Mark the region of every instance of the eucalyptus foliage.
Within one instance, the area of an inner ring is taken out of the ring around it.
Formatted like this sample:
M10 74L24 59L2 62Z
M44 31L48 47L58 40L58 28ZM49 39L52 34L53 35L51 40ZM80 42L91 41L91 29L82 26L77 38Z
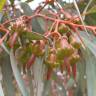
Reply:
M0 23L1 21L0 28L0 96L96 96L96 75L95 77L96 69L96 15L96 0L74 0L70 4L65 1L61 0L45 0L38 5L38 7L33 10L31 8L30 3L34 3L35 0L27 0L23 2L19 0L17 4L15 4L15 0L0 0ZM75 43L79 42L80 46L76 46L71 51L73 52L68 54L67 52L70 48L69 45L67 46L67 43L73 47L70 37L72 36L75 38ZM78 56L79 60L75 61L76 64L73 62L69 64L68 59L69 61L73 53L77 56ZM60 30L60 24L63 25L64 31ZM67 48L65 47L69 48L67 51L64 51L63 48ZM56 32L59 30L61 32ZM57 56L55 60L55 55ZM62 67L62 62L64 63Z

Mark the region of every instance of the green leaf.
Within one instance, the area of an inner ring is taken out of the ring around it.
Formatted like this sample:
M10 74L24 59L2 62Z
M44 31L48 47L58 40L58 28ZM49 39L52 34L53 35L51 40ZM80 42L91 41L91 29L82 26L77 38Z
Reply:
M3 77L3 81L4 85L3 85L6 91L7 96L14 96L15 94L15 86L13 84L13 75L11 66L9 56L6 52L3 51L2 55L2 59L0 60L1 64L2 73ZM6 66L5 67L5 65L6 65ZM1 92L0 91L0 93L1 93Z
M29 94L27 90L23 80L21 76L21 72L20 74L19 70L17 66L17 62L14 56L13 50L11 50L10 53L10 60L13 73L14 76L16 80L21 92L23 96L29 96Z
M3 1L0 0L0 10L1 12L4 5L6 2L6 0L1 0Z
M33 32L25 32L22 34L23 38L25 38L29 40L40 40L44 39L44 36L40 34Z
M89 36L85 34L87 33L83 31L79 33L81 34L79 35L81 35L84 42L86 46L86 50L82 50L81 53L82 51L81 63L79 64L83 65L86 64L86 69L87 81L88 95L89 96L95 96L96 94L96 90L95 92L96 86L96 76L95 78L96 70L96 37L94 35L90 34L89 35Z
M48 80L46 80L44 83L44 89L42 95L43 96L50 96L50 95L51 91L50 93L51 89L51 80L46 81Z
M34 96L34 86L32 85L34 85L32 81L33 78L32 77L31 70L28 70L27 74L29 78L29 86L30 92L30 96L33 95Z
M15 0L10 0L11 4L12 5L13 5Z
M94 14L89 14L87 15L85 20L87 24L92 26L93 24L95 27L96 23L96 13L92 13Z
M88 95L89 96L95 96L96 94L96 90L95 92L96 86L96 76L95 78L96 70L96 37L93 35L92 34L86 35L86 32L82 31L81 33L80 31L80 35L81 35L84 42L86 46L86 50L81 50L82 53L81 62L80 64L82 65L86 64L86 69L87 81Z
M41 26L43 24L38 22L39 20L36 19L38 18L35 18L31 20L33 21L31 22L33 30L34 31L38 33L44 33L44 31ZM28 4L29 3L22 2L24 3L20 3L20 5L24 12L24 15L30 16L34 15L34 12L33 11Z
M83 54L83 58L84 56L83 62L80 64L86 64L86 71L87 81L88 95L89 96L96 96L96 90L95 92L96 86L96 75L95 77L96 71L96 58L92 52L88 49L86 48L87 49L82 52Z
M88 48L90 51L91 52L95 55L93 56L96 56L96 37L95 37L91 34L89 34L89 36L85 33L87 32L82 31L81 33L80 31L80 34L85 44L86 48Z
M43 89L44 79L43 78L45 70L43 63L43 58L39 58L41 57L37 58L36 59L33 65L33 66L34 80L36 85L37 83L36 89L37 89L36 93L37 91L37 96L42 96L42 92L44 88Z
M84 77L86 74L86 64L83 60L85 57L82 56L80 60L77 64L77 79L78 81L76 82L79 82L76 88L75 95L74 96L83 96L83 91L84 93L87 87L86 80L85 81ZM80 95L78 95L78 94L79 94Z
M0 83L0 96L4 96L3 87L2 89L1 81Z
M96 13L96 5L92 7L92 8L87 11L87 14L91 14Z
M93 4L93 8L92 6L87 12L87 15L85 19L86 23L89 25L96 25L96 3L94 6Z

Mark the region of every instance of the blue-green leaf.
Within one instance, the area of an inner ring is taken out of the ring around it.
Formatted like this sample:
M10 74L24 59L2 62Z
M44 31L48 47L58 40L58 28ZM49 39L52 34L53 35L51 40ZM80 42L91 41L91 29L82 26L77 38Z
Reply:
M96 55L96 37L95 37L91 34L89 34L89 36L85 33L87 32L82 32L84 31L80 32L80 34L85 44L86 48L88 48L94 55L95 57Z
M24 81L23 81L20 73L17 66L17 62L14 56L13 51L14 50L11 50L10 55L11 66L12 68L13 73L18 85L23 96L29 96L29 94L24 83Z
M3 81L4 82L4 87L6 91L7 96L14 96L15 95L15 86L13 85L13 73L12 73L12 68L11 67L9 56L8 54L6 54L6 52L3 52L3 55L2 56L4 57L0 60L0 62L3 62L1 63L1 69L2 69ZM3 55L4 55L4 56ZM6 65L6 66L5 65Z
M96 96L96 90L95 92L96 86L96 75L95 77L96 71L96 58L92 52L87 48L85 48L87 49L82 52L83 53L83 57L85 58L81 59L84 61L80 64L86 64L86 70L87 82L88 96Z
M0 96L4 96L4 94L1 82L0 83Z

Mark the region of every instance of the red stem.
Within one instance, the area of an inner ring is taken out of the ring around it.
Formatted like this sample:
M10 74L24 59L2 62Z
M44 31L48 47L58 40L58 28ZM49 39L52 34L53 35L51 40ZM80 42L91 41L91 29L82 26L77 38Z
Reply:
M73 26L77 28L81 28L84 29L84 26L79 24L75 24L71 22L69 21L71 20L59 20L55 18L49 17L45 15L41 14L35 14L31 16L27 19L25 20L28 21L38 16L39 17L41 17L48 20L53 21L58 21L60 23L69 24L67 25ZM89 26L85 25L86 28L91 30L96 29L96 26ZM9 23L16 19L15 17L15 19L11 20L4 24L3 22L4 25Z
M52 73L52 68L48 68L47 73L47 80L50 80Z
M75 63L72 67L72 70L75 81L76 79L76 74L77 70L76 65Z
M79 24L75 24L71 22L69 21L71 20L60 20L52 18L42 14L36 14L34 15L29 17L29 20L33 18L38 16L43 18L46 19L50 20L51 21L58 21L60 23L69 24L67 25L73 26L79 28L84 28L84 26ZM91 29L96 29L96 26L89 26L85 25L86 28ZM28 19L27 18L27 20L28 20Z
M71 67L69 61L67 57L65 57L64 60L64 64L66 65L69 77L71 74Z
M12 49L14 46L14 45L16 42L18 35L18 33L16 31L9 39L9 45Z
M26 66L28 69L34 64L36 57L34 54L32 54L27 63Z
M3 41L7 36L9 34L9 30L6 29L2 27L1 26L0 31L6 32L6 33L0 40L0 45L1 45Z

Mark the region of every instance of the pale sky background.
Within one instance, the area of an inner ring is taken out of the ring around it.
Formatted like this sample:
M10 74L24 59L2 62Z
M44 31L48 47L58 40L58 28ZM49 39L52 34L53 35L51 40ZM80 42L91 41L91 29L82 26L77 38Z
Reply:
M34 9L39 5L37 4L43 1L46 1L44 0L35 0L31 3L30 4L31 8ZM68 2L72 2L74 0L62 0ZM27 0L23 0L21 1L25 1Z

